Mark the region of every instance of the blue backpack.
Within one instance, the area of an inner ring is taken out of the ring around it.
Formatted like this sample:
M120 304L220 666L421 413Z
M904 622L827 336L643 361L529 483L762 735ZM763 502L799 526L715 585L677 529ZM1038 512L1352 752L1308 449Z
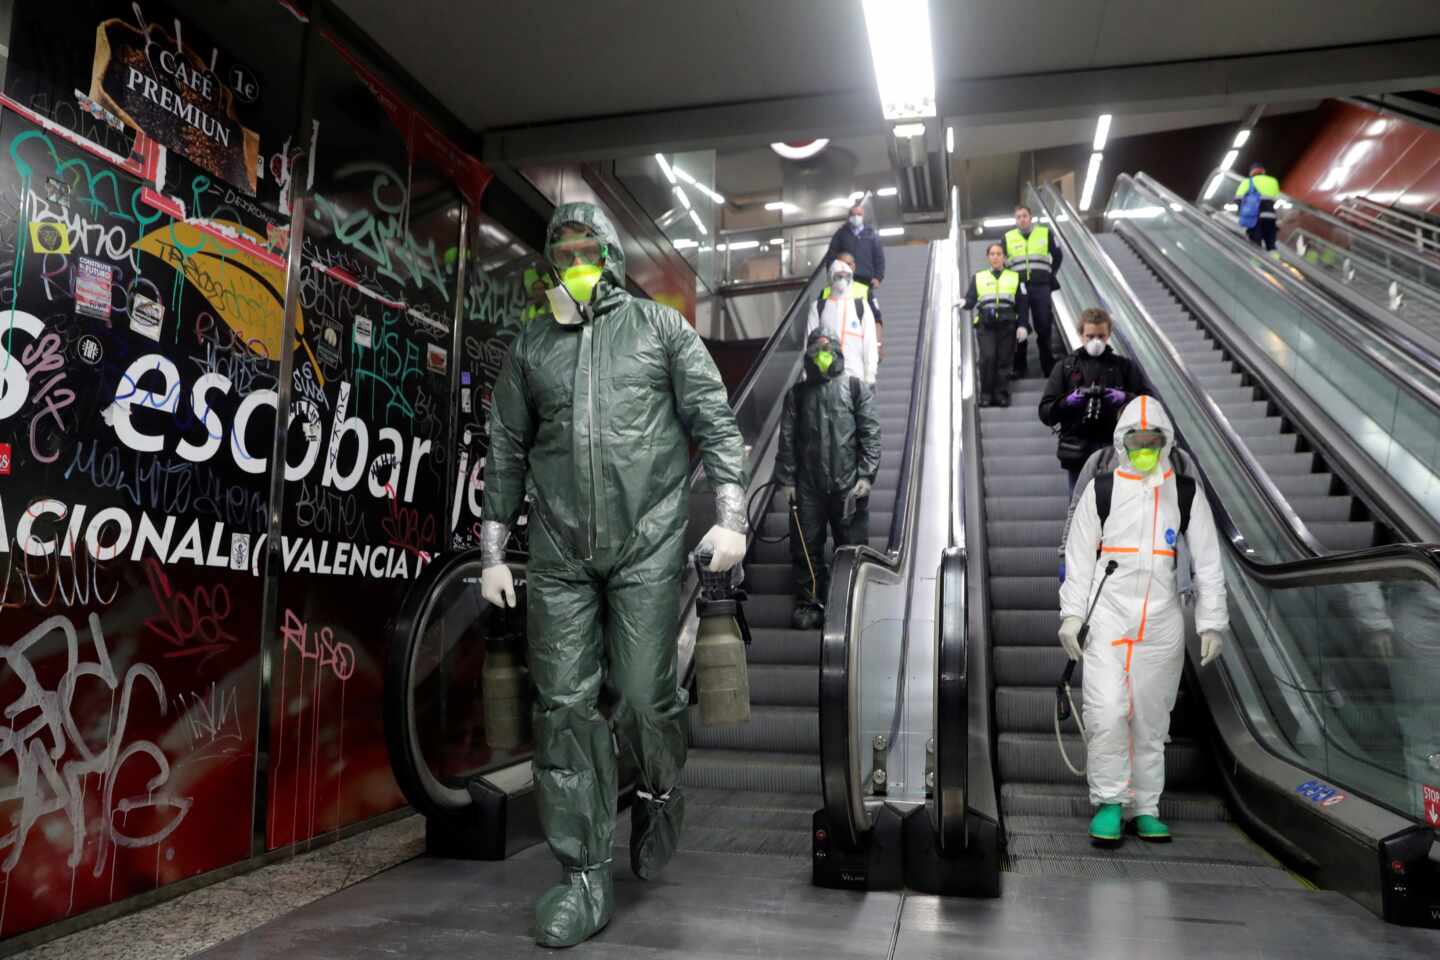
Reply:
M1248 230L1253 229L1258 223L1262 197L1255 184L1254 178L1249 179L1249 190L1241 199L1239 206L1239 222L1242 227Z

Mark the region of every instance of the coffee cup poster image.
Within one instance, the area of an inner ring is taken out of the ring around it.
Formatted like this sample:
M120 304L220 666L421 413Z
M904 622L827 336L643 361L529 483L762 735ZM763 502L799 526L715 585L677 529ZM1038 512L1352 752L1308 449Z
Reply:
M102 20L96 29L90 99L119 118L125 124L191 160L200 167L251 196L255 196L260 148L259 134L243 125L237 116L237 104L254 105L260 95L260 82L252 70L228 57L202 33L157 3L123 4L124 13Z

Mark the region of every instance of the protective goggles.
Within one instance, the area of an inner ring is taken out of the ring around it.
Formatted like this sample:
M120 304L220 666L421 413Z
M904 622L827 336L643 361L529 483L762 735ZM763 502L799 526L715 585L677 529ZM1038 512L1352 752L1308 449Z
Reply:
M562 270L570 266L579 265L595 266L602 263L606 255L606 244L595 236L571 236L552 240L549 247L549 254L552 265Z
M1129 451L1150 450L1160 450L1165 446L1166 438L1163 432L1152 430L1137 430L1126 434L1123 441L1125 449Z

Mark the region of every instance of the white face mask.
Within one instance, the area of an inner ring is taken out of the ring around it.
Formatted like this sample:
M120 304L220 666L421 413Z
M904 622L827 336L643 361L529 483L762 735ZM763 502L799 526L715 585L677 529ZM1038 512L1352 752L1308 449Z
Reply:
M849 224L854 228L858 228L862 227L864 221L862 216L852 215L848 219Z
M838 272L832 275L831 284L832 291L839 293L847 290L851 283L852 279L852 274L848 272Z
M575 302L563 286L557 286L547 290L546 294L556 321L563 325L575 325L581 323L583 319Z
M1107 344L1105 340L1098 338L1087 339L1084 345L1085 352L1092 357L1098 357L1105 352Z

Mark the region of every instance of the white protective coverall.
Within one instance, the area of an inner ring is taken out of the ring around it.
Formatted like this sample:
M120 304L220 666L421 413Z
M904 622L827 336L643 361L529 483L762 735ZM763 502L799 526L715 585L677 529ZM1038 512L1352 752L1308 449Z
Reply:
M1113 436L1117 454L1109 515L1101 531L1093 480L1079 496L1066 540L1066 579L1060 591L1061 617L1085 617L1110 560L1118 564L1095 604L1083 653L1083 713L1087 734L1087 770L1091 804L1121 803L1127 817L1159 814L1159 800L1164 787L1164 750L1184 657L1185 624L1176 586L1176 543L1181 523L1177 489L1169 456L1175 433L1165 410L1153 397L1140 396L1123 408ZM1225 586L1213 516L1197 479L1186 536L1194 571L1196 631L1223 631L1228 623ZM1136 430L1162 430L1166 438L1156 469L1144 475L1131 465L1123 444L1126 433Z
M875 384L880 360L879 343L873 312L862 298L855 298L847 290L845 294L825 299L822 311L812 302L807 325L807 335L820 328L838 332L841 351L845 358L845 373L859 378L871 386Z

